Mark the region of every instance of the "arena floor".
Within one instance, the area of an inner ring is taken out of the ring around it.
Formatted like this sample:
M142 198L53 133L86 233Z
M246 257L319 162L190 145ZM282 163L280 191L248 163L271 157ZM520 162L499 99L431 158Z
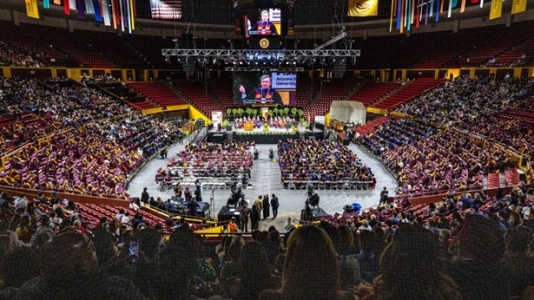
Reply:
M260 223L260 229L266 229L273 224L280 232L287 217L300 219L300 213L306 199L305 190L295 190L283 189L280 180L280 171L277 163L269 160L267 156L269 148L276 149L276 145L265 144L256 146L260 154L259 159L254 164L250 181L251 186L244 190L247 199L252 202L261 194L276 194L280 203L279 214L276 220L269 219ZM363 209L377 205L381 189L386 186L392 196L398 185L396 181L383 165L358 146L352 143L348 147L370 167L376 178L377 185L374 190L319 190L320 202L319 207L330 214L343 211L343 207L348 204L359 203ZM174 195L172 190L161 192L155 182L155 175L158 168L166 168L168 160L172 159L180 151L184 149L184 145L176 144L169 148L167 159L156 158L149 162L145 166L130 183L128 191L132 197L140 197L144 187L148 188L149 195L154 198L161 197L164 201ZM227 189L213 191L204 189L202 195L204 201L209 202L213 195L213 207L211 213L212 217L216 219L219 211L226 204L231 192Z

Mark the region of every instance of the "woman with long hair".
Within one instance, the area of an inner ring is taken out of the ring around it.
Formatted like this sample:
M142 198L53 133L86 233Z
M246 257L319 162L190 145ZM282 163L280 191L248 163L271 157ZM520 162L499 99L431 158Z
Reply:
M397 228L392 240L383 251L379 261L380 267L380 274L373 282L373 292L376 296L372 299L383 300L403 299L410 300L424 299L447 300L458 300L462 298L455 281L442 273L444 257L436 236L428 230L419 226L405 225ZM360 288L357 294L363 296L360 292L364 290Z
M324 230L312 225L307 225L298 228L292 232L288 241L287 256L284 264L284 268L282 280L282 286L280 290L266 290L261 293L258 300L274 299L290 299L294 300L303 299L309 300L316 299L335 300L354 299L353 295L347 292L341 290L336 251L332 242Z

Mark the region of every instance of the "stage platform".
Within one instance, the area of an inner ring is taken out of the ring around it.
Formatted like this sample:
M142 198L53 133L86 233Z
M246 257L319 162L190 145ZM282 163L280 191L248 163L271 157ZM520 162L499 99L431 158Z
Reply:
M208 142L221 143L228 140L245 141L254 141L258 144L277 144L279 140L287 139L310 138L323 139L325 135L323 130L312 126L311 129L300 126L297 130L290 129L270 128L267 130L255 128L251 130L247 130L231 127L218 131L214 128L210 127L207 136Z

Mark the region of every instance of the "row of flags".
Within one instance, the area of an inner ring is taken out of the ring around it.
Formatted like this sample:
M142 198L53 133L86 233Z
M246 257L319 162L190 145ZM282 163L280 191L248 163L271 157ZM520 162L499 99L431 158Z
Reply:
M135 17L137 16L136 5L136 0L42 0L44 9L50 9L51 1L54 5L63 6L65 15L71 15L71 10L77 10L79 20L85 20L86 14L90 14L94 15L95 21L102 23L106 26L113 26L115 30L120 28L123 32L131 33L135 28ZM152 19L180 19L182 16L182 0L150 0ZM25 0L27 16L31 18L40 19L39 12L38 0Z
M403 33L405 29L409 31L412 26L418 27L422 24L426 25L429 19L434 18L435 22L439 21L440 14L443 14L445 7L447 8L447 17L450 18L452 13L452 9L458 7L459 0L391 0L390 22L389 31L393 30L394 24L393 19L396 18L395 29ZM348 16L355 17L361 17L378 16L378 0L349 0ZM503 0L491 0L490 13L489 20L502 17ZM527 0L513 0L511 13L515 14L526 11L527 4ZM467 0L461 0L460 7L460 14L465 11ZM484 5L484 0L470 0L470 4L479 4L482 9Z

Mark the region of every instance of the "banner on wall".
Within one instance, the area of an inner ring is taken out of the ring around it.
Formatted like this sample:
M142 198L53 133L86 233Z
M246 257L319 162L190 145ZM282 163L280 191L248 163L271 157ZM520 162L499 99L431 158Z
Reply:
M355 17L360 17L377 16L378 14L378 0L349 0L348 15L348 16Z
M525 12L527 7L527 0L513 0L512 5L512 9L511 13L514 14Z
M502 16L502 9L503 1L501 0L492 0L491 3L490 10L490 14L489 19L491 20L499 18Z
M25 0L26 9L27 15L28 17L33 18L39 19L39 15L38 8L37 0Z

